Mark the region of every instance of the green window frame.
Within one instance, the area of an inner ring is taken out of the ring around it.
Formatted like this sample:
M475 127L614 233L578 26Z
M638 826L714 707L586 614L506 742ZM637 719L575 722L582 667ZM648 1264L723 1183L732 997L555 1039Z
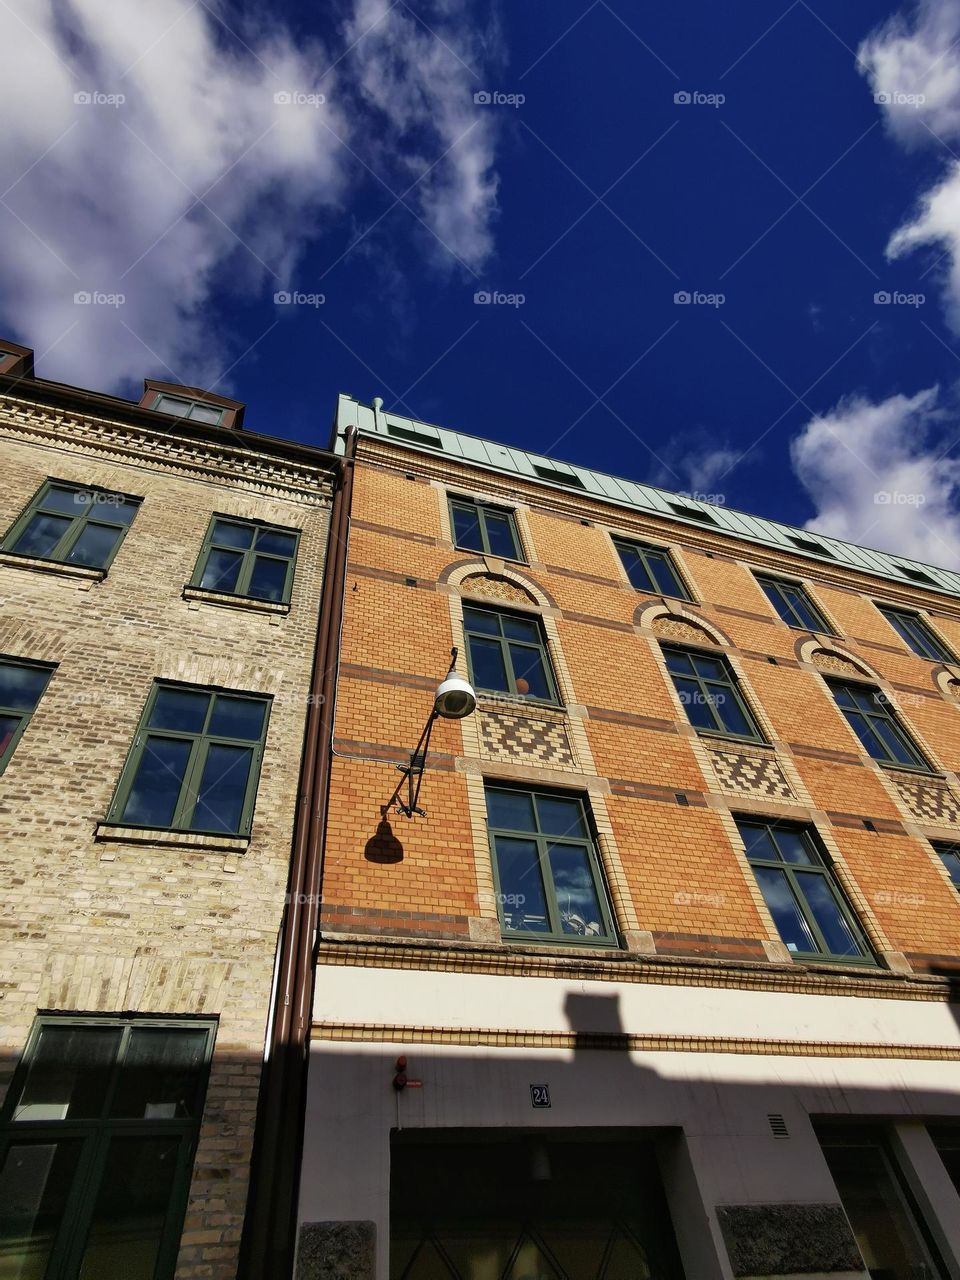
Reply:
M933 842L933 847L948 873L955 888L960 892L960 843L952 842Z
M28 1273L50 1280L77 1280L92 1265L98 1274L121 1276L126 1280L169 1280L174 1275L206 1093L216 1029L215 1020L43 1015L35 1020L0 1117L0 1255L8 1263L25 1263Z
M794 959L801 961L825 960L853 964L876 965L876 959L851 907L845 897L825 853L810 828L771 820L737 817L736 822L749 862L767 906L785 945Z
M290 603L300 537L300 530L214 513L206 531L203 543L189 586L241 597L283 604Z
M881 604L877 607L885 619L914 654L930 661L956 663L956 658L934 632L925 619L918 614L908 610L902 610Z
M671 554L664 548L614 537L613 542L627 576L635 589L652 594L690 600L690 595L678 572Z
M599 946L619 946L596 844L584 798L573 793L536 791L488 782L485 787L489 841L502 936L508 940L542 941Z
M929 764L891 710L885 694L871 686L848 682L829 680L828 684L835 701L868 754L881 763L931 773Z
M53 665L0 656L0 774L2 774L37 706L55 669Z
M451 494L449 498L450 519L454 537L456 547L516 562L524 562L517 525L514 513L508 509Z
M0 550L6 553L61 563L108 570L140 506L141 498L100 488L47 478L0 542Z
M269 696L157 680L152 688L105 821L115 825L219 835L250 835L271 701Z
M165 393L159 393L150 407L155 411L188 420L200 422L207 425L221 425L224 415L224 408L209 403Z
M698 732L761 742L766 740L740 690L736 675L725 656L674 645L661 645L665 662L689 721Z
M793 628L825 634L834 635L833 630L828 624L807 590L803 585L797 582L769 577L757 574L756 579L782 621Z
M478 691L527 699L558 706L557 688L541 620L536 616L477 606L464 602L463 610L468 668L471 682Z

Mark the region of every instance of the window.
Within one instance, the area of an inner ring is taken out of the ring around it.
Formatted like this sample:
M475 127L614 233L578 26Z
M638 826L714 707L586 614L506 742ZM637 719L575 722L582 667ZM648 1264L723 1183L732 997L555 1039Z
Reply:
M698 730L763 741L763 736L740 692L733 672L725 658L664 644L663 649L666 664L689 720Z
M515 561L523 561L515 518L513 512L451 495L450 502L451 519L456 546L489 555Z
M707 524L715 524L716 522L713 516L702 508L690 506L679 502L668 501L667 505L678 515Z
M929 771L929 766L896 719L884 694L879 690L864 685L829 681L830 687L836 702L870 756L882 762Z
M577 797L487 786L486 797L489 832L501 926L505 937L614 944L616 939L599 870L597 852L588 828L583 802Z
M470 605L463 608L470 680L478 690L510 694L553 703L557 702L555 683L547 652L545 636L539 619Z
M920 657L933 661L944 662L956 662L955 657L938 638L923 618L915 613L883 605L878 605L880 612L911 650Z
M218 425L223 421L224 409L213 404L179 397L167 394L159 394L152 407L155 411L211 425Z
M825 1158L869 1275L886 1280L933 1280L946 1274L939 1255L879 1126L819 1125L817 1133Z
M960 844L954 843L934 843L933 847L943 863L955 887L960 891Z
M798 535L788 534L789 541L793 543L797 548L807 553L826 557L833 558L832 552L826 549L824 545L812 539L803 537Z
M783 580L762 577L758 575L757 580L769 600L782 620L792 627L821 633L832 634L831 630L804 587L797 583Z
M101 569L108 568L139 507L140 499L94 488L47 480L2 541L2 550L14 554Z
M614 544L631 583L638 590L688 600L690 596L680 579L669 552L661 548L614 538Z
M910 580L919 584L936 587L938 585L932 577L927 573L914 567L898 564L896 567L902 574Z
M174 1272L205 1093L214 1033L213 1023L144 1019L68 1018L50 1016L37 1019L8 1096L0 1132L0 1253L4 1275L62 1280L107 1276L133 1280L169 1280Z
M388 422L387 431L390 436L433 448L442 449L443 445L438 432L431 428L423 425L413 426L402 426Z
M297 531L246 521L214 516L208 528L191 585L213 591L275 602L289 603L299 536Z
M159 682L153 688L111 806L109 820L123 825L224 834L249 834L269 711L269 699Z
M557 467L533 463L533 469L538 476L547 481L581 489L585 488L581 479L570 469L561 470Z
M9 659L0 659L0 773L2 773L45 689L53 670L50 666L35 664Z
M866 941L842 895L831 870L812 835L807 829L771 822L737 819L737 825L761 892L786 947L798 959L825 959L874 963L874 958Z

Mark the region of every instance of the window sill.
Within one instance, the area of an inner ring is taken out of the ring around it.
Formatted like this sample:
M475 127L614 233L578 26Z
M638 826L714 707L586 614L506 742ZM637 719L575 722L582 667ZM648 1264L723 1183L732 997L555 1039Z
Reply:
M878 760L868 756L867 758L873 761L883 769L892 773L903 772L913 778L924 778L940 780L945 780L945 774L926 766L913 766L895 762Z
M0 565L49 574L53 576L89 583L101 582L106 576L106 569L70 564L8 552L0 551Z
M530 713L534 711L544 711L553 712L561 716L565 715L565 707L559 703L534 699L518 695L477 690L479 711L506 711L511 713L520 712Z
M455 550L459 550L486 559L498 560L508 565L515 565L523 567L529 567L529 562L522 558L510 557L504 556L474 548L464 546L454 541L453 546Z
M189 601L209 604L215 606L250 611L278 617L289 615L290 603L276 602L218 592L185 584L182 593L182 599Z
M726 743L741 746L752 746L770 752L775 752L774 746L765 740L749 736L743 736L723 733L718 731L703 729L695 729L697 736L702 738L709 742Z
M250 837L237 835L216 835L207 833L125 826L101 821L97 825L93 834L97 842L113 842L201 850L222 853L245 853L250 844Z

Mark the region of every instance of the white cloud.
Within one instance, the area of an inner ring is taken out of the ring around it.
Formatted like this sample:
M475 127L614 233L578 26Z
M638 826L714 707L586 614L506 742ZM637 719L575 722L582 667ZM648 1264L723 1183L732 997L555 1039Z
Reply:
M860 68L867 77L893 135L906 146L945 146L960 139L960 0L920 0L910 24L899 14L865 39L859 51ZM916 211L894 234L887 245L887 257L899 258L924 245L940 248L947 264L940 270L947 322L954 331L960 334L960 163L952 163L942 179L920 197Z
M669 489L722 503L725 499L722 482L728 474L741 460L741 453L722 442L718 443L715 434L704 428L676 430L656 452L660 463L649 482Z
M387 68L383 32L357 39L376 18L380 0L356 0L345 43L357 46L330 72L338 53L267 22L230 33L222 0L9 0L4 20L5 64L1 88L0 171L6 180L0 219L5 248L0 264L0 305L6 331L36 348L44 375L109 389L127 389L146 373L212 386L241 351L214 301L229 292L263 301L262 333L276 318L271 295L283 286L310 287L296 278L296 265L306 244L342 215L355 185L372 180L355 161L376 134L371 122L389 115L394 162L406 167L406 187L473 119L473 78L434 37L392 13L381 19L395 41ZM495 200L493 129L481 118L478 127L407 197L425 222L472 266L492 249L489 227ZM441 0L447 24L468 26L465 0ZM124 295L123 305L74 303L77 292ZM274 100L277 93L325 95L324 106ZM93 102L74 102L78 92L95 96ZM120 94L119 106L95 97Z
M960 567L960 461L943 455L942 437L949 415L941 403L936 385L909 397L897 394L877 404L857 395L841 400L828 414L810 420L791 444L793 467L817 508L817 515L805 524L808 530L890 551L898 555L956 569Z

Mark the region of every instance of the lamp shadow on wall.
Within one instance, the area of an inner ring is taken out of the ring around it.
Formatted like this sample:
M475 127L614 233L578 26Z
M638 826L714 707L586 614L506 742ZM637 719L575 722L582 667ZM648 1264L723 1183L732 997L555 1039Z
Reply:
M364 858L368 861L380 864L391 864L401 862L405 853L403 845L393 830L387 813L383 812L374 834L369 838L364 847Z

